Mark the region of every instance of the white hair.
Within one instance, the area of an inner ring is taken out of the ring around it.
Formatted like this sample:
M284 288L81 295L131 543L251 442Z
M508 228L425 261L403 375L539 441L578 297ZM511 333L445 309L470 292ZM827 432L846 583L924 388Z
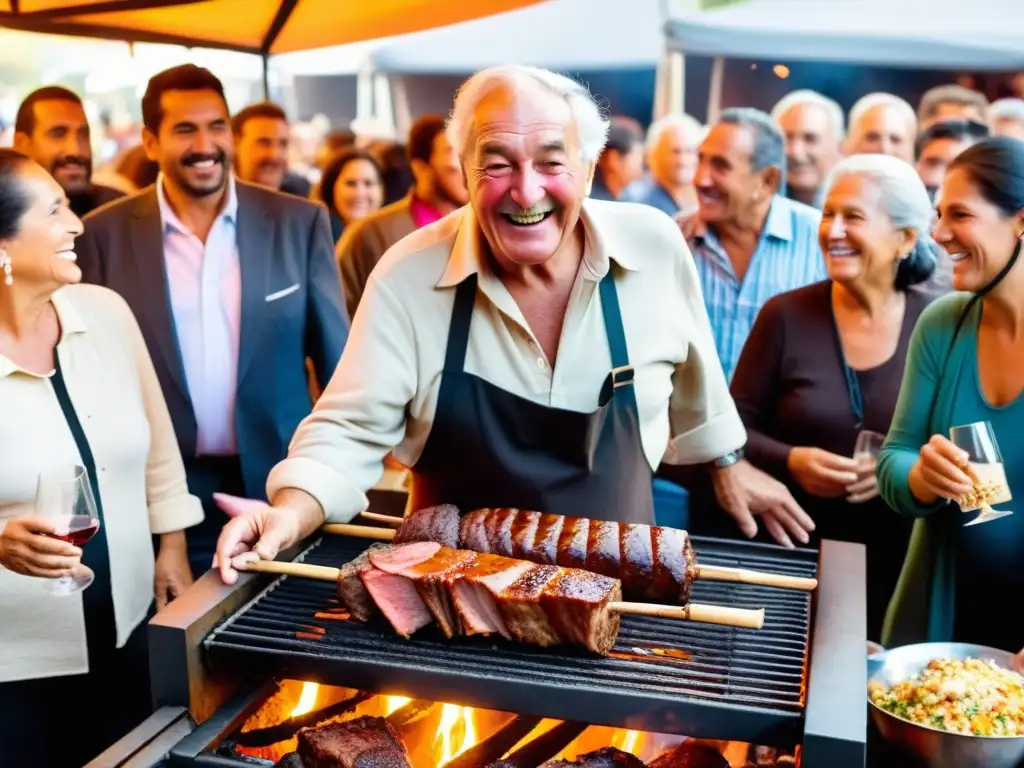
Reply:
M668 130L680 130L683 134L686 142L691 145L696 146L704 139L707 129L696 119L688 114L670 114L662 117L651 124L647 132L645 142L645 150L648 155L654 150L664 133Z
M826 113L835 135L836 141L841 141L845 133L845 117L841 106L835 101L815 91L807 89L801 89L790 92L776 103L771 112L772 119L778 124L785 113L798 106L812 105L820 108Z
M883 92L876 92L867 95L858 100L850 110L849 119L849 134L852 136L858 124L871 109L880 106L884 106L893 108L904 117L911 129L912 136L916 136L917 130L917 116L913 107L903 99L892 94Z
M577 130L583 161L595 162L604 148L610 123L605 117L601 108L585 86L565 76L540 68L521 65L504 65L486 69L474 74L459 88L447 127L448 137L460 158L464 156L472 129L475 110L486 97L501 89L516 90L539 86L550 93L565 100L569 107Z
M896 229L912 229L916 232L919 243L930 243L934 214L934 207L929 193L912 165L897 157L879 154L859 154L844 158L836 164L826 180L825 189L829 191L840 178L853 175L866 177L880 190L882 207Z
M999 120L1011 120L1024 123L1024 99L1016 98L1003 98L992 103L988 108L987 117L990 124L994 123Z

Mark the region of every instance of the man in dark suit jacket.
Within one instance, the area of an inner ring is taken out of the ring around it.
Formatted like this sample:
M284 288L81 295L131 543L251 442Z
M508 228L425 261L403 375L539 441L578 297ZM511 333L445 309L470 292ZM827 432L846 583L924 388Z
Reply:
M186 64L154 76L143 100L144 142L148 155L162 167L157 184L89 215L76 249L85 280L113 288L129 302L140 324L170 411L188 474L190 490L203 500L208 519L186 533L194 573L208 569L217 536L226 519L211 500L215 492L263 497L268 471L285 456L294 430L312 408L305 363L310 359L321 387L325 386L341 356L348 329L327 216L322 206L235 180L231 175L233 144L229 117L220 82L207 70Z

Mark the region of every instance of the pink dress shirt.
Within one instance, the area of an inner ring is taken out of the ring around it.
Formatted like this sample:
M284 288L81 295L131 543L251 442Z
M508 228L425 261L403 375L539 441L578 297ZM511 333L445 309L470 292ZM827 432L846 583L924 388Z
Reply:
M216 219L205 243L183 224L171 207L164 193L162 174L157 183L157 193L163 226L164 260L167 273L172 313L186 379L197 425L197 455L232 455L237 453L235 426L235 408L241 316L241 271L237 240L237 200L234 179L230 176L226 204Z

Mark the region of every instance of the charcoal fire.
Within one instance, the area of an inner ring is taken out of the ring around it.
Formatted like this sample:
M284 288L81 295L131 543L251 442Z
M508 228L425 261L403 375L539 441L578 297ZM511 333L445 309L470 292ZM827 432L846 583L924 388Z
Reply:
M286 680L229 742L238 757L262 758L284 768L358 768L366 764L379 768L780 768L797 765L793 756L736 742L708 742L667 735L526 716L392 695L376 695L349 689ZM267 743L275 734L283 736L277 743Z

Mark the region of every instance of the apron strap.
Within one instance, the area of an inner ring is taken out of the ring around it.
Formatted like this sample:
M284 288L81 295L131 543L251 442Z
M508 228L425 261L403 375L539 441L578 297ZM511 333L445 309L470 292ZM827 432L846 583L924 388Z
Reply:
M464 371L465 358L468 345L468 339L477 290L477 275L473 274L468 277L457 287L447 341L444 371Z
M609 270L599 285L604 322L613 368L611 372L613 391L621 388L621 393L636 410L636 400L633 385L635 372L629 362L629 357L613 273L613 266L609 264Z

